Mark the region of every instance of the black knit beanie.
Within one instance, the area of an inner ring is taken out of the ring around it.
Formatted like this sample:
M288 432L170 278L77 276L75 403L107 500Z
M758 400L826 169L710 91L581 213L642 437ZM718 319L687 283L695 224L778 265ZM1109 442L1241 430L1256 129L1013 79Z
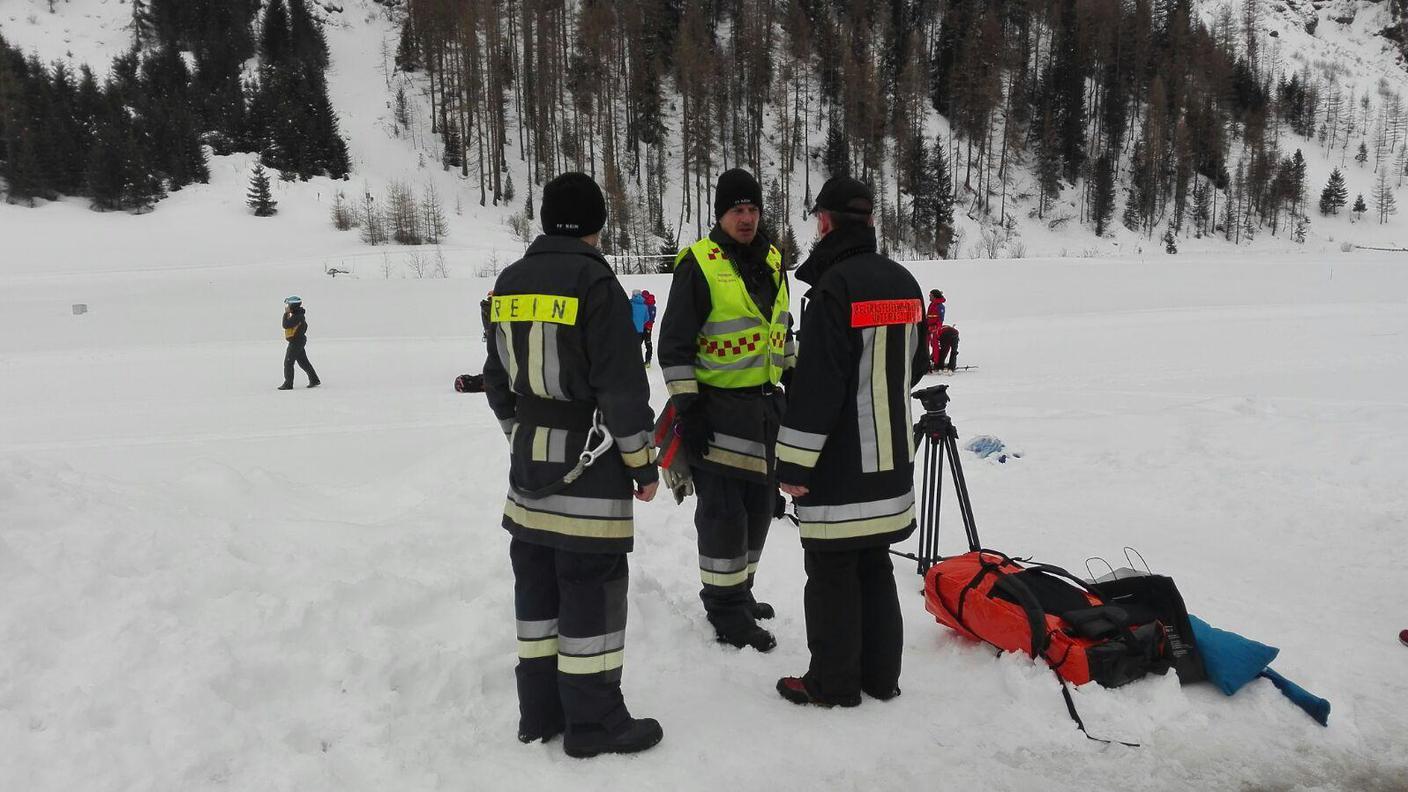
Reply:
M586 237L596 233L604 227L606 219L606 207L603 192L590 176L579 172L568 172L553 179L544 187L540 213L544 234L556 236Z
M761 186L753 176L745 170L735 168L721 174L717 182L714 203L716 221L735 206L743 204L752 204L762 210L762 195Z

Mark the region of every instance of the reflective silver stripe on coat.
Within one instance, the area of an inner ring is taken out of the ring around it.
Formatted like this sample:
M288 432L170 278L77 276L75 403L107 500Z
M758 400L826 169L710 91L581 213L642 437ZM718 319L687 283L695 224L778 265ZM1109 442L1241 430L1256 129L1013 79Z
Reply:
M784 443L799 449L814 451L820 451L824 447L828 435L817 433L807 432L784 426L780 430L777 439L779 443Z
M763 443L717 432L716 431L710 445L727 450L759 457L766 457L766 448Z
M540 620L517 620L517 636L519 640L539 640L556 636L558 631L558 618Z
M913 370L915 357L919 354L922 341L915 325L909 323L906 327L906 353L904 367L904 386L907 392L913 380ZM913 463L915 455L915 439L912 431L903 431L906 441L907 455L906 459L908 463ZM904 410L904 427L913 427L911 398L903 398Z
M692 366L671 366L663 368L663 375L666 381L670 382L682 380L695 380L695 368Z
M744 318L715 322L705 322L701 327L699 332L700 336L715 336L746 331L765 324L757 318L745 317Z
M568 431L563 429L549 429L547 457L549 462L556 463L565 463L567 459L566 444Z
M517 385L518 364L513 347L512 323L499 323L496 338L499 355L508 375L511 390Z
M769 366L769 358L765 355L750 354L750 356L736 361L724 363L701 357L697 359L697 368L712 370L742 370Z
M876 327L861 329L862 349L858 364L857 415L862 472L870 473L878 471L878 449L876 440L872 390L869 386L872 374Z
M510 488L508 495L509 500L525 508L537 511L576 516L615 519L629 519L632 515L632 501L628 499L607 499L555 494L537 499L526 498Z
M649 432L642 431L632 435L623 436L616 436L615 441L620 451L624 454L632 453L645 447L650 441L651 437Z
M561 380L560 362L558 346L558 334L560 327L557 323L540 323L543 327L542 338L543 382L549 396L561 400L568 400Z
M891 420L891 402L888 381L888 344L890 326L876 327L870 384L872 392L872 406L875 416L875 436L878 450L877 457L879 471L892 471L895 467L893 440L893 426Z
M559 654L564 654L580 656L596 655L621 650L624 646L625 631L621 630L602 635L579 638L558 635L558 648Z
M527 364L528 386L532 394L541 397L548 397L549 394L545 386L543 374L543 322L530 322L528 330L528 359Z
M874 501L846 504L814 506L796 506L797 518L802 522L821 523L845 522L891 516L905 512L913 507L914 495L912 490L903 495L891 498Z

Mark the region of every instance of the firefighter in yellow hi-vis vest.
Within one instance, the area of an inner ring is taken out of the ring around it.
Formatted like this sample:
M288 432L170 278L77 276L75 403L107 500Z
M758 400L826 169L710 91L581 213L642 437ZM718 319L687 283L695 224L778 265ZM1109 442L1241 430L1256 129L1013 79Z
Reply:
M511 445L508 494L501 523L511 534L510 555L514 572L519 665L516 670L520 708L519 740L547 740L565 730L564 750L575 757L642 751L660 742L662 731L656 720L632 718L621 693L627 606L627 555L633 544L633 500L651 501L659 484L649 434L653 422L648 385L626 295L596 245L607 214L601 189L584 173L568 173L545 185L540 215L545 233L532 243L523 258L503 271L493 290L484 379L487 398Z
M781 254L760 231L761 187L749 172L736 168L719 176L714 204L717 223L708 236L683 249L676 260L672 285L661 326L658 354L677 419L673 429L685 447L697 502L695 511L703 605L720 641L765 652L777 645L773 635L756 622L774 616L772 607L753 598L753 579L778 499L773 477L775 439L785 399L779 385L795 360L789 309L789 289Z

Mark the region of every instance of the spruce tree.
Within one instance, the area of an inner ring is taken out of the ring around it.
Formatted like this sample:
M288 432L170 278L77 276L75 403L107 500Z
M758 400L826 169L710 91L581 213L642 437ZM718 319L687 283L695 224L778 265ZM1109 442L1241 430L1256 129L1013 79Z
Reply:
M1107 151L1097 160L1095 178L1091 203L1091 214L1094 221L1097 236L1104 236L1113 213L1115 204L1115 166L1113 158Z
M1368 151L1365 143L1361 141L1359 145L1355 160L1362 165L1367 162L1368 155Z
M951 231L954 221L954 196L952 186L952 179L948 165L948 159L942 138L938 138L935 143L932 153L932 169L935 192L935 219L940 230L946 227Z
M845 134L834 117L828 130L824 160L825 167L829 176L849 175L851 168L849 145Z
M1355 220L1360 220L1367 211L1367 207L1362 194L1357 194L1351 210Z
M1339 169L1334 168L1320 197L1319 207L1322 215L1337 214L1339 209L1347 203L1347 189L1344 178Z
M321 73L329 64L329 54L327 42L320 22L313 17L305 0L288 0L288 8L291 49L293 56L303 62L310 72L315 71Z
M282 66L288 62L292 54L292 45L288 12L283 0L271 0L264 13L259 42L259 51L262 67Z
M270 179L262 163L256 163L252 173L247 194L247 204L254 212L256 217L268 217L277 213L277 203L272 197Z

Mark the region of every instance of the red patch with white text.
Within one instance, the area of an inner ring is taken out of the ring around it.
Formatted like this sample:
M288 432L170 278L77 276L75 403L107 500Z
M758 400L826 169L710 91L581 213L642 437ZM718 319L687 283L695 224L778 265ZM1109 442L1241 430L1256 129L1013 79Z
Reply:
M878 300L853 303L851 307L851 328L859 328L907 324L916 324L924 320L924 311L922 301L918 299L898 299L894 300Z

